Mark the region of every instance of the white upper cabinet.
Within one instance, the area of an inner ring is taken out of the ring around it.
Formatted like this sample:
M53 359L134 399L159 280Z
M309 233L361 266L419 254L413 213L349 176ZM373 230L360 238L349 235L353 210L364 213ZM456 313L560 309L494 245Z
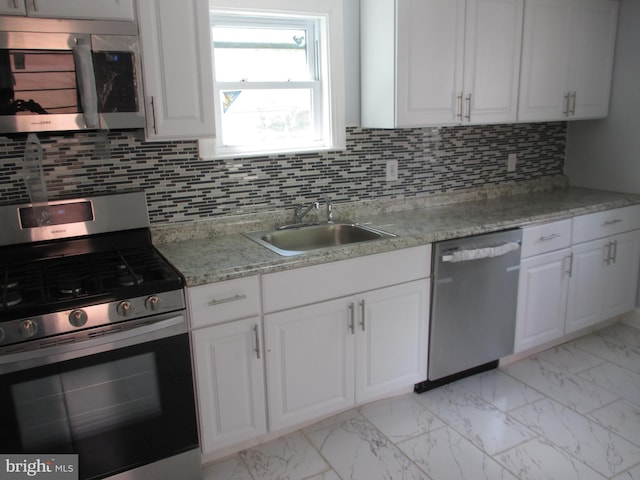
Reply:
M145 93L145 108L147 121L146 136L148 140L161 140L187 138L212 137L215 133L214 121L212 56L209 21L209 9L207 0L147 0L138 2L138 10Z
M361 0L361 45L362 123L364 127L388 128L446 124L511 122L516 120L518 80L522 26L523 0Z
M0 0L0 15L27 15L32 17L55 18L96 19L131 21L135 20L135 9L134 0Z
M608 111L618 11L618 0L527 0L525 9L518 121L548 121L607 117Z

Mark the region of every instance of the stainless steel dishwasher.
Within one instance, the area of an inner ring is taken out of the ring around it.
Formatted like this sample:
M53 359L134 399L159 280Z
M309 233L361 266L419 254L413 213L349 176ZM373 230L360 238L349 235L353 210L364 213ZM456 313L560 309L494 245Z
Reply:
M500 358L513 353L522 232L518 229L510 230L435 243L433 247L432 296L429 349L428 379L416 385L415 392L422 392L469 375L497 367Z

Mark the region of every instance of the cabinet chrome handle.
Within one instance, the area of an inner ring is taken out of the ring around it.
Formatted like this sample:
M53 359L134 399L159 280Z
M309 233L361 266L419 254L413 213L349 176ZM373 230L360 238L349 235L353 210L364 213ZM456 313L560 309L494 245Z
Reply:
M573 116L575 116L576 100L576 91L572 92L570 96L572 101L571 102L571 108L569 112L568 111L568 115Z
M563 115L566 117L570 116L569 115L570 97L570 93L567 92L564 96L564 104Z
M603 224L606 226L607 226L619 223L623 221L622 219L617 218L615 219L609 220L605 220Z
M463 116L463 92L462 92L457 96L458 104L458 114L456 115L460 122L462 122Z
M466 96L467 109L467 113L465 117L468 123L471 119L470 114L471 116L471 101L472 95L470 94L468 94L467 98Z
M13 0L12 3L14 9L17 9L18 8L17 1L18 0Z
M243 300L247 299L247 295L243 294L238 294L231 297L225 298L219 300L213 299L207 303L210 306L214 306L227 303Z
M33 11L38 11L38 7L37 0L33 0L32 3L33 7Z
M615 241L611 242L612 247L612 251L611 262L615 264L617 259L617 240L613 240Z
M254 350L258 359L262 358L261 357L260 339L259 332L259 328L257 324L253 326L254 335L255 339L255 345L256 345Z
M365 314L366 310L365 305L365 300L361 300L359 304L360 304L361 314L361 318L359 324L363 333L365 330Z
M612 251L612 247L613 243L612 242L608 242L605 247L606 249L606 254L604 259L604 263L605 261L606 265L610 265L612 258L612 254L611 256Z
M555 239L560 237L561 235L557 233L553 233L553 234L542 236L539 239L539 241L547 241Z
M350 330L351 334L355 334L355 311L354 313L355 308L354 304L352 301L349 305L349 318L348 329Z
M569 267L567 271L569 277L572 277L573 269L573 262L574 256L573 252L568 255Z
M157 121L155 103L154 98L155 97L151 96L151 101L150 101L152 113L153 127L154 134L158 135L157 125Z

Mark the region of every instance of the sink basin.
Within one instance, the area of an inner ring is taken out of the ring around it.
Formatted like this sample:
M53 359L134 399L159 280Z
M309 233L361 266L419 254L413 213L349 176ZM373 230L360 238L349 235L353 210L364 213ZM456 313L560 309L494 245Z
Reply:
M309 225L291 228L262 231L245 234L248 238L285 257L319 249L394 237L394 235L373 228L351 223L332 223L328 224Z

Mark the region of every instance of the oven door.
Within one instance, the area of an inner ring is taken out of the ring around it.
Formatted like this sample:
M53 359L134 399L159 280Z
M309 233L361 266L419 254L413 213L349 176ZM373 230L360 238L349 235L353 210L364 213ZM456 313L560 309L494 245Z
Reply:
M96 479L110 476L199 448L198 443L189 341L183 315L142 327L97 338L71 346L58 346L39 352L26 352L0 357L0 368L12 372L0 375L0 403L4 408L0 418L0 453L58 454L69 453L78 454L80 479Z

